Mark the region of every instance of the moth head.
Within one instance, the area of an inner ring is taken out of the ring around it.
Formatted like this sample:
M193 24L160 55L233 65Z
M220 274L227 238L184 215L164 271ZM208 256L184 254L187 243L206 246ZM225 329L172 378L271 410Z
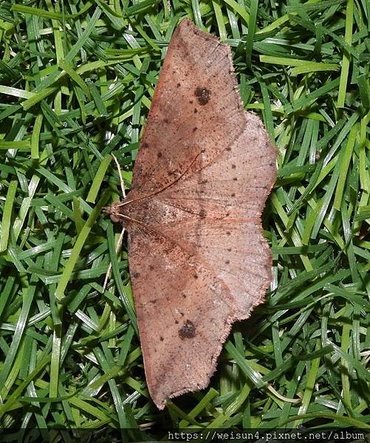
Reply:
M103 208L104 213L109 215L111 219L114 223L122 222L124 218L122 214L121 205L120 201L119 203L114 203L111 205Z

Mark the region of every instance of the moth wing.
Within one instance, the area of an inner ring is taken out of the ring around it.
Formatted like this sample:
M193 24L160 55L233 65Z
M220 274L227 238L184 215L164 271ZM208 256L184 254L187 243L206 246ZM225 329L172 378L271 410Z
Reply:
M202 389L207 386L216 366L217 358L221 351L222 345L230 330L233 315L231 305L231 298L227 287L205 267L174 242L145 228L136 228L129 236L130 270L140 334L140 338L147 383L151 397L159 409L163 409L168 399L185 393Z
M221 152L237 138L244 128L245 122L232 65L230 46L220 44L217 38L199 30L188 20L183 20L175 31L170 43L168 49L155 91L147 122L138 154L135 162L131 192L131 198L155 192L173 182L185 172L201 154L203 164L211 162Z

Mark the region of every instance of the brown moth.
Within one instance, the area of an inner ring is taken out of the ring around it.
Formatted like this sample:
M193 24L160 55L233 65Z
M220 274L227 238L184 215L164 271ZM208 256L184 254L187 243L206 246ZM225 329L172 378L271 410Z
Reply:
M217 38L196 28L190 20L183 20L174 33L162 69L135 164L131 191L123 201L112 205L108 210L112 220L122 222L128 232L129 263L147 382L151 397L159 409L164 409L167 400L185 393L205 388L215 370L218 356L234 322L248 318L253 307L263 302L266 290L271 280L271 252L262 234L261 214L274 182L276 173L276 153L258 117L243 110L237 88L229 46L220 43Z

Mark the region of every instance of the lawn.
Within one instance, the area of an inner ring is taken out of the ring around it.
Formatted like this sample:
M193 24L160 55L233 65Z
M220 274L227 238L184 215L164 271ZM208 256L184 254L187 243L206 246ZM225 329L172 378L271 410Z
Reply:
M366 0L287 0L280 2L265 0L164 1L76 0L37 1L3 0L0 4L0 426L20 438L37 429L49 431L53 441L71 441L71 434L58 434L57 429L76 429L101 442L118 432L125 442L166 437L165 430L249 429L262 431L281 429L326 430L370 429L370 300L370 173L369 131L370 109L370 3ZM278 177L264 213L264 230L273 252L273 279L265 304L255 310L251 318L235 325L220 357L217 371L207 389L174 399L162 412L150 400L145 380L125 243L119 248L120 227L112 223L102 208L121 198L120 178L113 156L117 158L127 190L132 178L132 170L160 69L172 33L182 17L191 18L199 28L213 33L230 46L244 108L259 115L278 150ZM112 268L106 288L103 281Z

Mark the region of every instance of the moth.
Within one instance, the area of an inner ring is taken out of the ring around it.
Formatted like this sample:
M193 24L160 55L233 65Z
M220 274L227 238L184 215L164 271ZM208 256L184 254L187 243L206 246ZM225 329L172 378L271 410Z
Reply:
M253 307L263 302L266 290L271 280L271 253L262 231L261 214L276 177L276 152L259 118L243 110L234 75L230 48L215 37L198 29L190 20L184 19L175 30L164 61L134 167L131 191L123 201L113 204L108 211L113 221L122 223L128 232L128 252L130 273L135 302L147 383L151 397L159 409L163 409L170 398L205 388L215 370L218 356L234 322L249 317Z

